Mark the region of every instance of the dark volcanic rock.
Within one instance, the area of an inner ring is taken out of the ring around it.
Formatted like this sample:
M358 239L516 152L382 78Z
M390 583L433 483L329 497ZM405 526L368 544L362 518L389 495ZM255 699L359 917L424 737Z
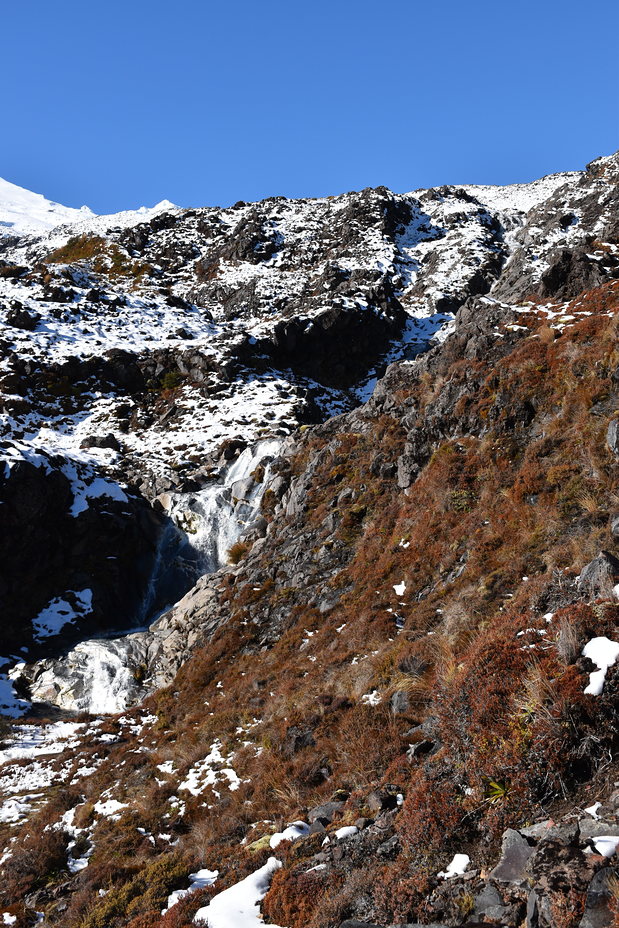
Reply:
M516 830L508 829L503 836L501 855L499 862L491 872L492 879L503 882L523 883L526 879L526 866L535 849Z
M613 590L619 581L619 560L609 552L603 551L595 559L587 564L581 572L578 584L578 590L592 599L599 598L612 598Z
M36 328L41 318L41 314L21 308L8 310L6 317L6 321L9 326L27 331L34 331Z
M53 637L42 640L40 647L33 643L31 622L54 598L65 599L68 591L92 590L92 611L84 615L79 627L67 625L64 640L130 625L138 613L149 580L162 521L145 501L133 494L112 489L119 499L97 493L77 505L75 493L90 480L98 480L97 474L71 473L74 466L64 458L41 455L31 460L17 459L10 469L0 464L0 502L2 509L0 528L0 594L4 618L0 651L7 652L28 644L31 649L29 657L61 640Z

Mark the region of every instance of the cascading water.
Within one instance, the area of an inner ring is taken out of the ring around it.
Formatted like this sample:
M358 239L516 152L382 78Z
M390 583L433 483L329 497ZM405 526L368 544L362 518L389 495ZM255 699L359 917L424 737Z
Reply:
M268 462L279 451L281 440L273 439L262 441L245 449L228 467L222 476L224 482L212 484L191 495L176 495L172 497L169 513L174 522L187 535L187 543L179 552L181 556L197 561L196 577L217 570L226 563L229 550L258 514L265 482L268 478ZM261 463L265 464L265 475L259 483L251 477Z
M180 591L176 586L177 599L202 575L213 572L226 563L229 550L258 516L262 497L269 474L269 463L281 448L281 439L268 439L249 447L224 469L220 480L190 495L175 495L170 497L168 510L171 521L161 540L150 586L141 611L141 621L152 621L173 603L166 599L183 573L189 580ZM60 659L41 661L30 667L28 673L31 695L34 700L48 702L70 711L87 711L91 714L122 711L137 689L136 668L144 665L146 647L139 634L128 634L118 638L85 640ZM259 467L264 467L263 478L256 480L254 475Z

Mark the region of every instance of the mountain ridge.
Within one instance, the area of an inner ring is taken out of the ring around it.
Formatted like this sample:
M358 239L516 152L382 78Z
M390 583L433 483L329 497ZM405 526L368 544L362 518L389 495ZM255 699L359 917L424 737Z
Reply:
M19 928L39 918L62 928L180 928L244 898L244 886L261 898L263 919L291 928L476 924L574 928L613 923L617 817L616 666L609 656L598 695L587 689L599 655L618 641L617 466L618 154L556 185L527 211L491 209L466 188L447 187L400 196L380 188L324 201L282 201L162 214L87 236L22 240L4 247L0 277L4 484L3 564L9 564L14 644L27 640L30 653L4 665L18 698L43 700L6 737L0 769L4 883L1 903ZM174 587L176 603L145 630L105 642L105 598L122 574L136 599L150 596L164 564L161 598ZM98 708L79 676L74 641L93 632L97 688L126 700ZM223 553L201 578L196 542L223 526ZM55 609L75 613L69 627L36 643ZM204 428L206 409L229 421L225 434ZM108 546L127 536L114 571L109 573ZM36 721L57 702L60 721ZM247 390L265 391L248 412ZM66 704L67 683L84 703ZM130 573L139 552L143 580ZM174 324L190 334L166 338ZM57 546L71 525L71 543Z

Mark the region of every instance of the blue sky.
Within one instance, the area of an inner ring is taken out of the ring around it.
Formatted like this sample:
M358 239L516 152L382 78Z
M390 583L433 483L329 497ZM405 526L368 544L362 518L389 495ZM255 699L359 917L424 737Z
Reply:
M181 205L222 205L274 195L317 196L384 184L399 192L444 183L507 183L529 180L550 172L579 168L592 158L619 149L618 63L619 5L616 1L522 0L518 3L398 0L313 2L225 0L108 0L95 4L65 0L20 0L3 8L3 89L0 176L73 207L86 203L97 212L109 212L169 199Z

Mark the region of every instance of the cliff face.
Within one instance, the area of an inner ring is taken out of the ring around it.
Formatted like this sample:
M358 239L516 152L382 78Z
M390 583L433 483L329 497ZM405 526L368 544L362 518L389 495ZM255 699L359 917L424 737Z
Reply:
M51 242L31 239L12 244L11 257L33 267L10 278L27 313L46 275L90 275L87 286L119 287L113 262L146 267L134 292L125 287L126 355L64 356L66 317L39 323L31 363L18 337L5 354L5 371L26 406L7 412L12 442L35 443L29 429L69 364L86 386L67 401L65 429L46 407L51 430L67 456L85 434L125 421L114 433L120 447L95 450L84 466L125 493L124 506L157 506L151 522L187 529L192 497L225 482L229 468L272 410L272 444L225 498L231 512L250 497L260 506L238 537L230 565L203 577L149 628L125 638L80 645L67 657L21 668L21 694L61 704L88 647L118 686L105 716L19 728L7 736L1 777L6 911L26 926L38 911L57 926L179 926L232 911L247 886L266 920L288 928L401 924L573 926L613 925L616 918L615 848L619 845L616 751L618 608L617 412L619 408L617 156L594 163L587 171L516 188L443 188L398 197L381 188L326 201L286 201L166 214L104 233L87 259L85 238L55 246L43 269L38 263ZM198 347L138 343L136 329L180 306ZM230 417L226 433L203 429L205 410L219 395ZM112 332L109 289L97 309L99 338ZM258 383L281 398L247 410L247 394ZM366 403L362 383L388 363ZM75 294L69 305L90 313L91 296ZM168 451L183 433L180 467ZM144 296L155 277L166 294ZM105 386L92 396L88 376ZM447 323L433 348L428 336Z

